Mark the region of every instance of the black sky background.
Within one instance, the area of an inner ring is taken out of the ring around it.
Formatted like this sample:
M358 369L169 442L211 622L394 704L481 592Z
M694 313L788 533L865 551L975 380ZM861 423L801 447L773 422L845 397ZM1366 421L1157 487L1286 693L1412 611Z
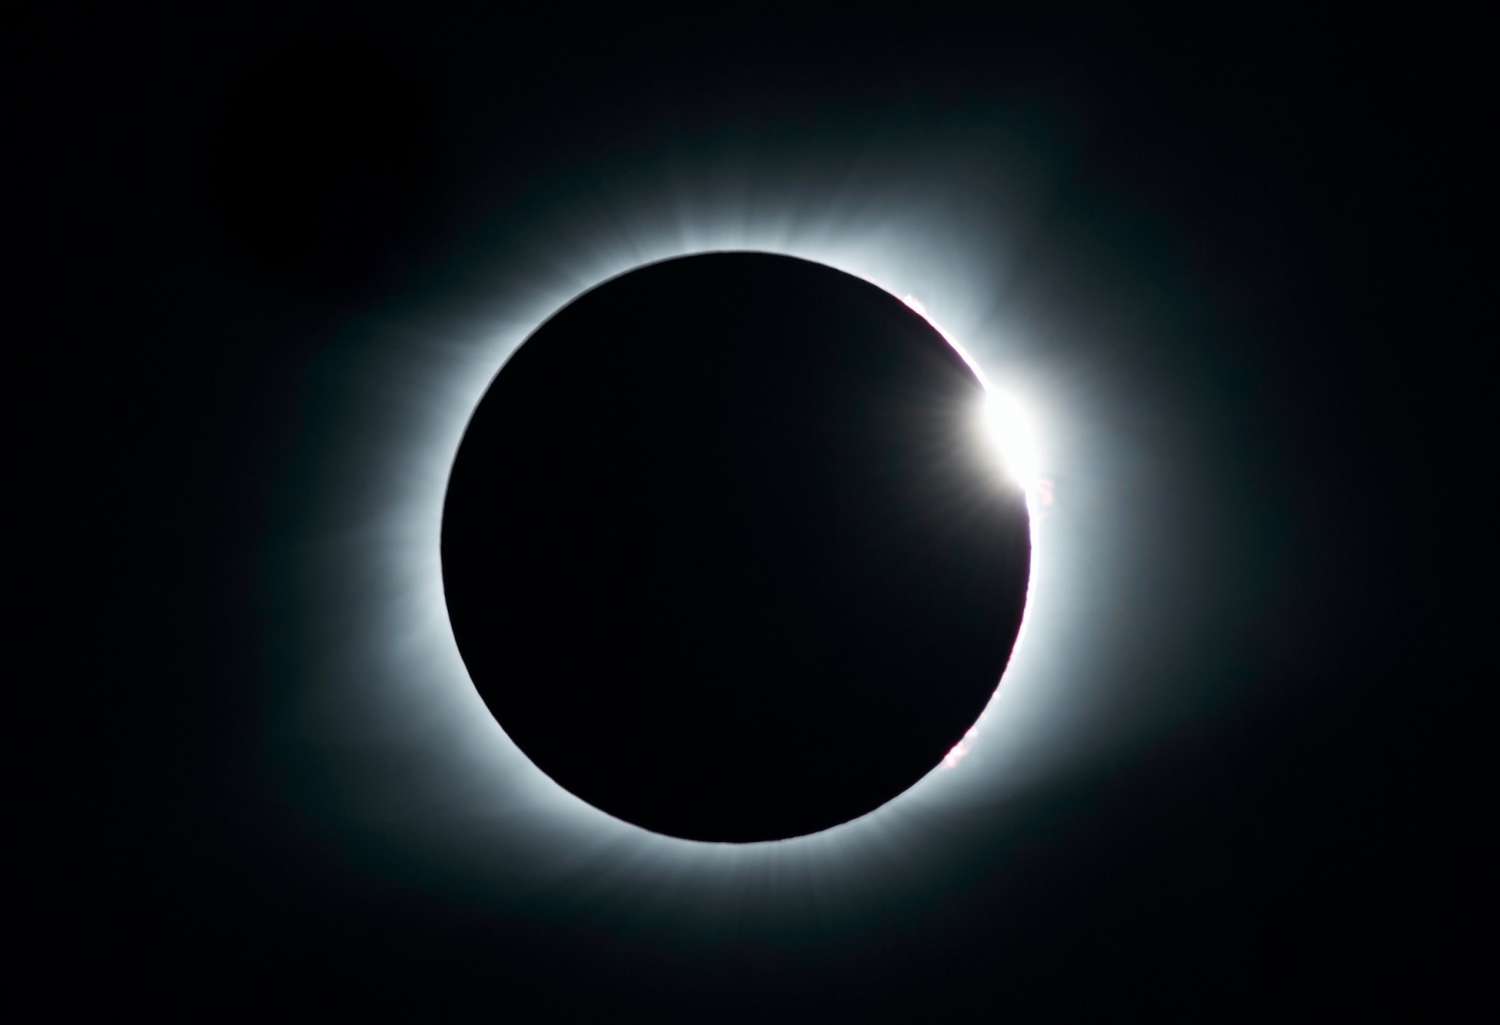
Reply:
M1494 667L1471 656L1488 624L1493 396L1489 280L1480 273L1481 172L1467 156L1489 118L1473 27L1430 15L1376 25L1323 16L953 17L923 9L879 17L723 7L710 14L342 8L310 12L262 7L23 17L9 47L19 70L17 372L11 381L22 482L11 496L27 583L15 690L43 695L45 753L23 775L39 813L23 844L43 870L18 877L41 998L199 1017L242 1012L547 1020L1074 1020L1332 1014L1397 1019L1447 1017L1485 965L1485 748L1471 697ZM305 539L360 499L337 474L348 383L371 366L370 324L479 317L489 280L505 291L541 272L536 244L675 168L821 182L853 152L894 193L964 182L973 217L1002 231L1015 166L1046 186L1024 234L1005 238L1020 319L1094 338L1089 370L1113 379L1112 398L1179 396L1180 405L1134 408L1120 451L1186 451L1184 494L1213 496L1142 536L1129 506L1157 501L1122 488L1120 546L1179 544L1191 553L1138 585L1160 628L1091 662L1081 733L1121 735L1015 800L976 800L878 885L835 883L823 918L764 881L727 919L672 894L621 894L603 879L528 890L459 864L465 841L393 843L421 813L357 814L370 774L420 772L419 759L346 759L341 738L284 738L317 671L308 594L342 594L303 557Z

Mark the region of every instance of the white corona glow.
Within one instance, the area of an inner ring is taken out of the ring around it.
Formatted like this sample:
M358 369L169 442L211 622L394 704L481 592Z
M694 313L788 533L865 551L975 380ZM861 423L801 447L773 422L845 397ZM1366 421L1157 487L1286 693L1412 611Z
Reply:
M964 240L964 224L828 216L812 223L774 216L740 218L700 211L675 225L626 222L611 236L590 223L566 245L540 241L536 274L484 284L494 302L460 321L384 330L387 342L361 393L360 437L342 465L359 470L360 521L325 546L329 578L367 580L351 611L377 640L326 652L328 662L348 666L346 689L327 698L343 712L352 693L376 716L361 743L384 750L425 751L428 767L413 799L465 822L466 850L509 850L507 857L485 856L485 864L534 864L530 872L561 877L624 855L641 881L683 871L707 881L794 864L810 876L900 861L925 832L918 824L1012 776L1020 786L1045 740L1050 709L1056 707L1057 651L1065 622L1055 604L1057 565L1039 507L1051 494L1030 414L1015 421L1026 428L1003 441L1011 456L1031 509L1032 562L1025 611L1006 672L979 718L946 759L904 793L863 817L808 836L749 844L708 843L653 834L587 804L549 779L515 746L483 704L459 655L443 595L440 547L442 513L449 472L471 415L506 360L543 321L594 286L647 264L705 252L754 251L810 260L867 280L919 310L969 365L987 390L1006 392L1020 381L1007 357L1015 353L988 302L996 261L993 236ZM391 805L383 800L369 814L380 819ZM1039 408L1028 386L1028 414Z

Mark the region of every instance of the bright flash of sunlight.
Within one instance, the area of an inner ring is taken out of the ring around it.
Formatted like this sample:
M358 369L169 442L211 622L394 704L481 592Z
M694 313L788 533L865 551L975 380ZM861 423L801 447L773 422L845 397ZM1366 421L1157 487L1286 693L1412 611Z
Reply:
M983 441L1008 477L1034 501L1041 493L1040 463L1034 433L1024 406L1012 395L989 385L978 413L980 433Z

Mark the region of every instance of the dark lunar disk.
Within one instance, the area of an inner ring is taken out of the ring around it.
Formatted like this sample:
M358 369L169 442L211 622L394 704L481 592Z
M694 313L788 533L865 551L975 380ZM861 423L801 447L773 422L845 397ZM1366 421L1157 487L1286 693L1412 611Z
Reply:
M1025 502L976 435L981 386L963 360L925 320L877 286L819 264L766 254L724 253L670 260L630 272L588 291L542 325L504 365L472 417L454 463L443 518L442 559L446 597L460 652L480 693L506 733L560 786L612 815L660 833L709 841L755 841L803 835L856 818L896 796L934 768L977 718L1000 680L1020 626L1030 565Z

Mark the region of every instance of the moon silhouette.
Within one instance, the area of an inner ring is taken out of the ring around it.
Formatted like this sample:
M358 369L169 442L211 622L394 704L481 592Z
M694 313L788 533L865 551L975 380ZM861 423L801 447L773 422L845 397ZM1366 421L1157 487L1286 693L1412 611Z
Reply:
M742 842L790 838L848 822L890 801L940 764L980 715L999 683L1019 631L1028 582L1030 543L1025 499L974 435L984 387L957 351L922 317L882 288L819 263L760 253L713 253L648 264L585 292L539 327L505 363L472 415L451 470L442 521L442 579L457 646L477 690L505 733L553 781L598 809L654 832L696 840Z

